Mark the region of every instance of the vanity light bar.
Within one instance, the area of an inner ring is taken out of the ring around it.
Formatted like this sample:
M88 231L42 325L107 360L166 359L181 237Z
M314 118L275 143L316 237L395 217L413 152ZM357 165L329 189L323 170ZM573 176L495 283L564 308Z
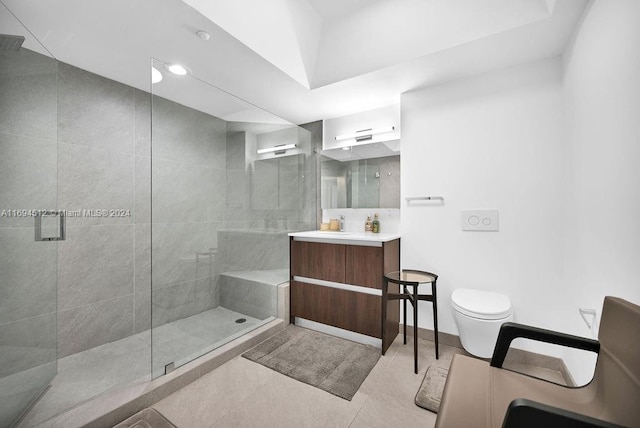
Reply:
M283 152L289 149L292 149L297 148L297 144L281 144L283 145L278 145L273 147L260 149L259 148L256 153L261 154L273 152Z
M354 132L354 133L336 136L335 139L337 141L341 141L349 139L365 137L369 137L373 135L378 134L390 132L394 131L395 127L390 125L389 127L385 127L373 129L367 129Z

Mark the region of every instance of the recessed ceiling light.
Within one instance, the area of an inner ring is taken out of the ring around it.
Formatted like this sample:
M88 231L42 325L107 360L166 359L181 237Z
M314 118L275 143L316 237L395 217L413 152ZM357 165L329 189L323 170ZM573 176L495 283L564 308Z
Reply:
M344 147L341 149L347 151L351 149L351 147Z
M196 35L203 40L207 41L211 37L209 33L203 30L200 30L196 32Z
M179 64L172 64L167 67L170 72L177 75L182 76L186 75L187 71L185 67Z
M153 84L158 83L163 80L163 76L159 70L154 67L152 67L151 72L151 80Z

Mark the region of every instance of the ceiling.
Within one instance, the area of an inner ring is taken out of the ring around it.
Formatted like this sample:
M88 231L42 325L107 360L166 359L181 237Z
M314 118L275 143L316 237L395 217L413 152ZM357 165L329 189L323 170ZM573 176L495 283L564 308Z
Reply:
M165 64L178 63L185 65L192 74L181 79L167 78L152 88L155 93L228 120L283 122L272 115L257 113L256 106L297 124L369 110L399 102L401 93L480 73L562 54L578 24L588 0L178 0L1 0L14 16L0 9L0 33L19 34L15 16L29 31L24 47L43 52L41 44L58 59L95 73L147 91L151 89L149 67L151 57ZM205 29L212 37L204 41L194 33ZM241 103L229 93L246 101Z
M329 21L338 19L369 7L378 2L389 0L350 0L346 1L342 0L307 0L307 2L324 21Z

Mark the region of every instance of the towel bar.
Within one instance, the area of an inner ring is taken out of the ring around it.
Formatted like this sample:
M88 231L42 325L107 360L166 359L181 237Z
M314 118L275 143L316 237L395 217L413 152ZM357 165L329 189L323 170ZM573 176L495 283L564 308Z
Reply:
M406 201L408 202L412 201L425 200L437 200L444 201L444 197L442 196L424 196L420 197L406 197Z

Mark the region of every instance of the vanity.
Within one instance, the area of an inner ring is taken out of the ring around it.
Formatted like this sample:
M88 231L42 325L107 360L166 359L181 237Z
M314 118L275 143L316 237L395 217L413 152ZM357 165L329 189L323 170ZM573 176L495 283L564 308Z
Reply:
M381 342L382 334L382 307L381 299L383 273L400 269L400 238L399 234L383 233L359 233L312 231L306 232L290 233L290 312L292 325L306 320L330 326L376 339L385 352L399 331L399 301L392 301L388 303L387 311L385 344ZM398 293L398 289L388 291Z

